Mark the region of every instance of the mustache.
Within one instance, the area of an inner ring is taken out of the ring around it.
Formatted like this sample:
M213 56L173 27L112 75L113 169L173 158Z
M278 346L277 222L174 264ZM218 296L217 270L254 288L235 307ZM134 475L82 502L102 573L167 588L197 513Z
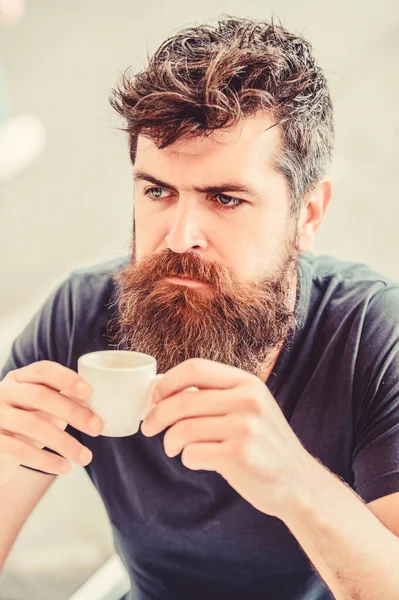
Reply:
M234 284L234 278L225 266L202 259L196 252L187 252L183 254L177 254L167 248L161 252L141 259L136 265L140 267L143 279L150 279L154 282L161 280L166 277L183 277L196 280L200 282L212 285L218 288L222 287L229 288Z

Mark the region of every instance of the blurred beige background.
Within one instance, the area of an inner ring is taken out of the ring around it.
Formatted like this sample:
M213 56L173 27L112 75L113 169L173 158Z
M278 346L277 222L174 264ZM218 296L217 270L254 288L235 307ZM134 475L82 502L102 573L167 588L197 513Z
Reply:
M108 104L108 94L123 70L131 64L138 69L144 66L147 52L153 52L167 36L183 26L217 18L221 13L269 19L273 12L286 27L302 33L311 41L329 80L335 108L337 139L333 172L334 198L314 251L367 263L399 281L398 240L399 203L397 197L398 141L398 92L399 6L397 0L382 0L376 3L359 0L316 1L206 0L193 4L179 0L136 2L129 0L31 0L25 17L11 28L1 30L0 55L7 77L13 115L29 112L40 117L47 131L47 145L38 160L0 190L0 361L5 361L11 342L52 288L74 268L108 259L127 252L131 229L132 209L131 177L124 135L116 130L119 122ZM112 538L102 503L82 468L75 467L71 474L56 481L31 516L12 551L0 581L0 600L66 600L113 552Z

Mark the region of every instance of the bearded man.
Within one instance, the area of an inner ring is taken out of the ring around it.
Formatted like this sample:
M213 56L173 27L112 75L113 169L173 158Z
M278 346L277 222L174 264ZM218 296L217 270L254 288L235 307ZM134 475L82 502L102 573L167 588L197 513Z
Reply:
M143 72L124 76L110 101L123 117L133 168L135 204L131 256L74 272L52 295L15 342L0 383L0 452L18 466L0 471L1 556L3 563L23 522L58 473L69 470L69 458L84 466L108 510L116 546L131 577L132 597L144 600L178 599L279 600L369 599L392 600L399 596L399 286L364 266L309 253L332 196L328 172L333 150L333 110L327 83L307 41L272 23L230 18L215 25L185 29L163 43ZM143 352L156 358L161 377L155 390L153 407L137 434L120 438L101 436L101 424L84 405L91 391L77 374L77 359L85 353L112 348Z

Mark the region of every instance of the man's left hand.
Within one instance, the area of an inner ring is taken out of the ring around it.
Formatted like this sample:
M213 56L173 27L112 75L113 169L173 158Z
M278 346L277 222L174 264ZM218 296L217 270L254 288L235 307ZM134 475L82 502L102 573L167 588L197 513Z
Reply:
M234 367L204 359L190 359L171 369L158 382L153 401L155 405L140 427L144 436L152 437L167 429L164 438L165 452L170 458L182 453L181 461L188 469L216 471L244 498L257 509L267 514L279 517L300 492L303 484L315 460L304 448L292 430L275 400L262 380L256 376ZM188 391L194 385L199 391Z

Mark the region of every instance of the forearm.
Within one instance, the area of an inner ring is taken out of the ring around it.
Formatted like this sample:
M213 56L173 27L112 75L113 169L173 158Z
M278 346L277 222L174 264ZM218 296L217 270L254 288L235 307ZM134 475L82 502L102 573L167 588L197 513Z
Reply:
M399 598L399 539L385 527L350 488L316 461L312 459L312 465L305 475L305 482L296 498L285 506L280 517L296 538L320 575L326 583L337 600L394 600Z

